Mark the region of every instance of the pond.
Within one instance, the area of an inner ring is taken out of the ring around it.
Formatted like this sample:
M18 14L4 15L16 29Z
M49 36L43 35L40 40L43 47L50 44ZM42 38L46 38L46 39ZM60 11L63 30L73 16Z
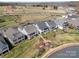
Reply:
M48 58L79 58L79 46L72 46L74 47L69 47L56 52L48 56Z

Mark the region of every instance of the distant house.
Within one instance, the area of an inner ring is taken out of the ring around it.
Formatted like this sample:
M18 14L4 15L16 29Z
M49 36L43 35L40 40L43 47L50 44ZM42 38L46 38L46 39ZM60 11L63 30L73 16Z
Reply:
M68 19L75 20L78 18L79 18L79 16L78 15L74 15L70 14L69 16L68 14Z
M9 28L5 30L4 31L4 35L13 46L14 46L19 42L24 39L25 39L25 35L23 35L23 34L19 32L17 28Z
M64 28L64 24L65 20L64 19L62 20L55 19L57 20L54 20L56 24L56 27L63 30Z
M67 7L66 10L66 12L71 13L75 13L76 12L75 8L71 7Z
M70 20L68 21L70 26L71 24L74 28L79 30L79 20Z
M54 30L56 27L56 23L53 21L47 21L45 22L47 26L48 26L50 30Z
M4 39L3 35L0 33L0 54L5 53L3 52L9 51L9 49L8 45Z
M43 21L41 22L39 22L35 23L35 25L37 29L39 32L39 33L48 32L49 30L49 29L45 22Z
M22 26L18 27L18 30L22 33L27 36L28 39L32 38L34 36L39 34L37 33L39 33L37 29L33 24L30 24L22 27L20 27Z

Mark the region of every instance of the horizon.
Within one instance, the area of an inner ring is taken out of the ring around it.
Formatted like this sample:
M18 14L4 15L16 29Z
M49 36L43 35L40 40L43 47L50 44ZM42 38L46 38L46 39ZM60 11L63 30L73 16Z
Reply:
M0 3L18 3L16 2L23 3L38 3L41 2L39 3L44 2L68 2L75 1L79 1L79 0L0 0Z

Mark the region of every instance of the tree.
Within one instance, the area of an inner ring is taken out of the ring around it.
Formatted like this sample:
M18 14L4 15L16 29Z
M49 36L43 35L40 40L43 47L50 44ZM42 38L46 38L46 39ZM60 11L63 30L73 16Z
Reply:
M54 6L54 9L57 10L59 8L56 6Z

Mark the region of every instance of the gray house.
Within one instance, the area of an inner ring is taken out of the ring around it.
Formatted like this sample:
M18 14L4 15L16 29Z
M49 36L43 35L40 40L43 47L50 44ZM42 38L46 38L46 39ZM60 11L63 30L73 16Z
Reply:
M74 28L79 30L79 19L77 20L70 20L68 21L70 26L71 24Z
M49 28L44 21L40 22L35 23L35 26L39 32L39 33L48 32L49 30Z
M22 33L27 36L28 39L30 39L34 36L39 34L37 33L39 33L37 29L33 24L30 24L22 27L20 27L22 26L18 27L18 30Z
M56 27L56 23L53 21L47 21L45 22L47 26L48 26L50 30L54 30Z
M53 21L56 23L56 27L63 30L64 28L64 22L66 22L66 20L62 19L61 20L57 19Z
M13 46L14 46L19 42L24 39L25 39L25 35L23 35L23 34L19 32L17 28L9 28L5 30L4 31L4 35Z
M75 20L79 18L79 16L78 15L68 15L68 18L66 19Z
M5 53L3 52L9 51L9 49L8 45L4 39L3 35L0 33L0 54Z

